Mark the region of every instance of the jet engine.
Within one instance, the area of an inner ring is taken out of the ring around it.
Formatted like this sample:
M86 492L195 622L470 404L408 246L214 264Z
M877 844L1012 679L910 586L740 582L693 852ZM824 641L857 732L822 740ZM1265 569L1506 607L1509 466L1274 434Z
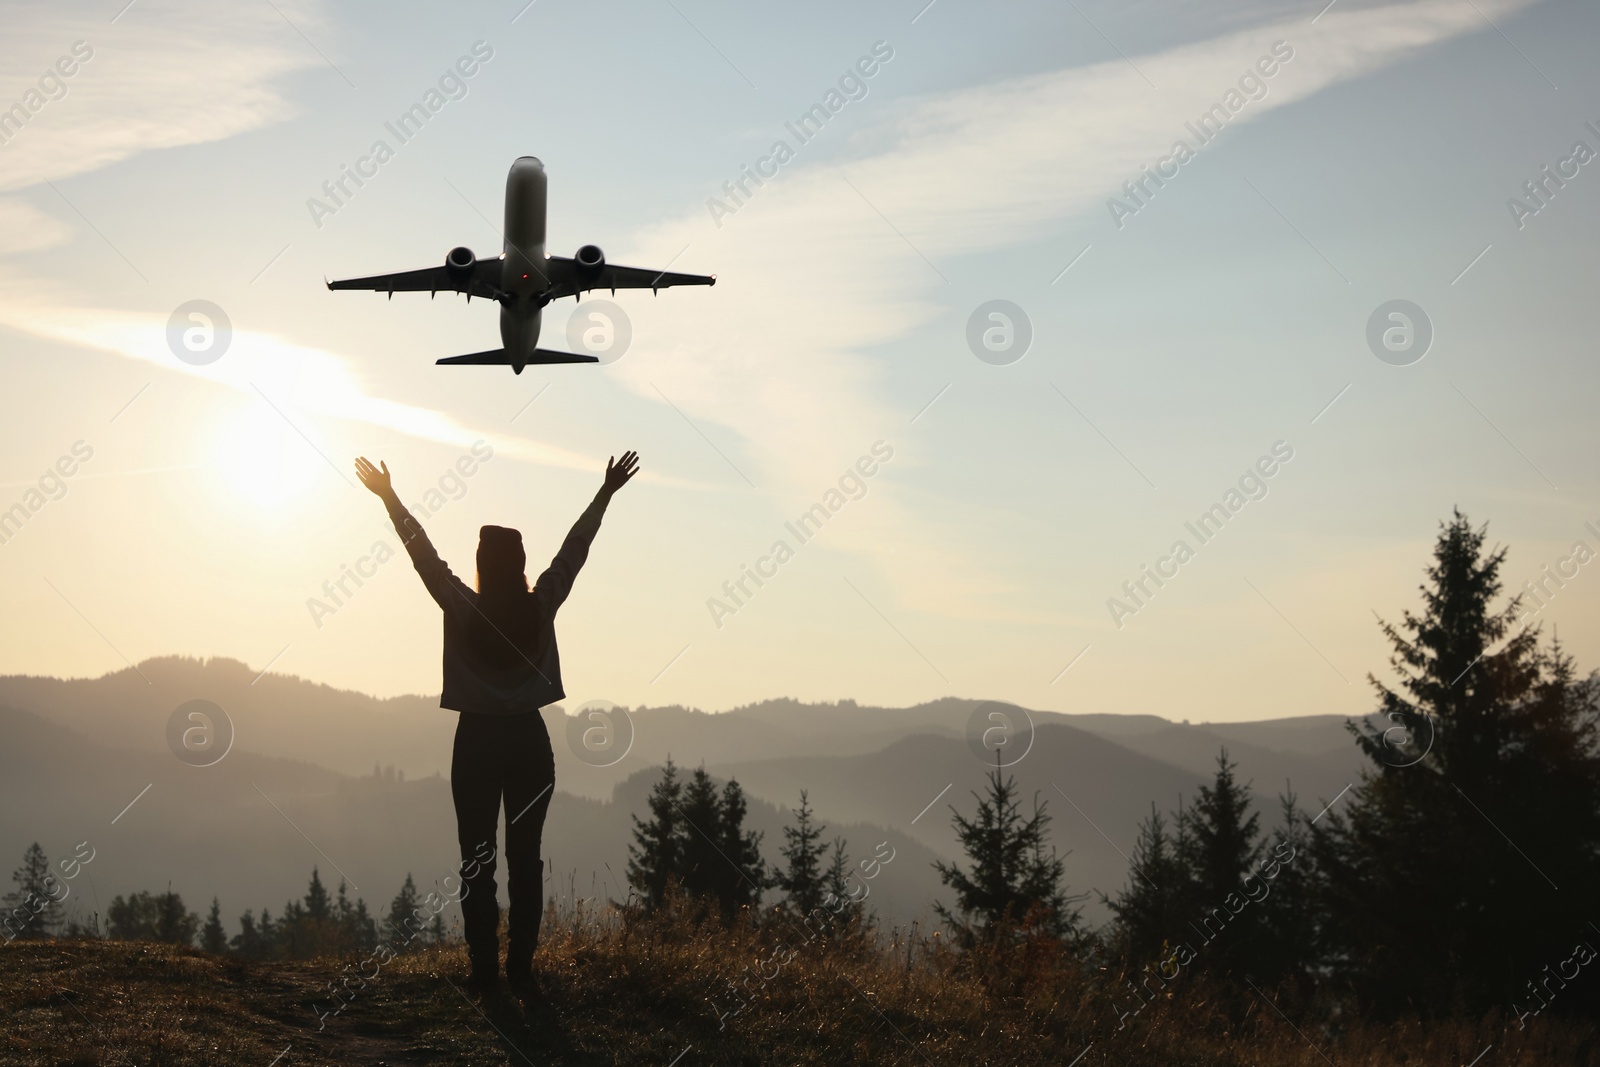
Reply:
M473 271L476 262L474 254L470 249L464 246L460 246L450 250L447 254L445 261L445 266L448 274L453 278L459 280L469 278Z
M579 248L574 258L575 263L580 273L586 277L593 277L599 274L605 263L604 253L600 247L589 243Z

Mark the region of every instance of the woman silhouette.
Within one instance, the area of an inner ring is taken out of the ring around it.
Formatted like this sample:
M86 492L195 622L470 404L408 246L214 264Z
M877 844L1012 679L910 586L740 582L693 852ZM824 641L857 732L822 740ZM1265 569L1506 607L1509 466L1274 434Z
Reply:
M529 982L543 912L541 835L554 784L553 752L540 708L564 698L553 621L587 555L610 498L638 472L638 454L628 450L619 461L609 459L600 491L572 528L552 562L530 590L525 573L525 555L519 531L486 524L481 528L477 556L477 590L465 585L440 558L421 527L395 494L386 464L376 467L363 456L355 464L361 482L382 500L427 590L444 613L442 707L459 712L451 766L451 786L457 818L463 888L460 899L474 985L493 985L499 969L495 839L502 799L507 813L505 856L509 899L507 976L515 985Z

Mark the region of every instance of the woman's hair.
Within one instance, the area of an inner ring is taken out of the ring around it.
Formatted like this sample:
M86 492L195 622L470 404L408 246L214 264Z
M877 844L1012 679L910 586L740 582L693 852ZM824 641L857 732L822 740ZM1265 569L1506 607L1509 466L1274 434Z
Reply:
M525 572L526 558L519 530L485 524L480 530L480 540L476 556L478 593L482 594L492 591L516 589L526 592L528 587Z
M491 666L505 668L533 661L535 632L531 597L525 572L526 558L519 530L487 525L481 528L476 558L479 611L472 620L470 630L474 649Z

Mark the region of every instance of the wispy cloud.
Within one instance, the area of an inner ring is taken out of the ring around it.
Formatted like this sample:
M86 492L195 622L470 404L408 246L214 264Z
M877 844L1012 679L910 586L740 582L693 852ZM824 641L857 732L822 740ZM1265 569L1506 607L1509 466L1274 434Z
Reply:
M39 210L27 201L15 198L0 198L0 257L48 248L66 242L73 235L71 227Z
M719 422L739 434L761 485L798 504L827 484L841 461L878 436L894 440L927 397L890 395L869 356L873 347L904 337L942 313L943 280L920 256L938 263L1035 239L1090 213L1106 213L1106 199L1161 154L1277 40L1289 41L1296 56L1271 81L1267 98L1253 102L1229 124L1238 125L1410 57L1449 38L1490 29L1474 6L1451 0L1330 11L1311 27L1308 15L1134 58L1151 85L1121 59L912 101L854 143L874 147L849 153L841 164L808 167L803 156L718 229L699 205L641 237L626 261L650 263L690 246L682 269L719 271L714 311L688 301L655 301L637 310L636 347L657 357L619 365L622 378L648 397L651 377L695 418ZM1014 618L1000 607L1004 583L983 568L983 554L957 548L953 530L940 530L939 508L907 508L885 495L828 536L837 548L872 553L905 607L982 618ZM1529 0L1479 0L1477 7L1497 19L1529 5ZM893 555L873 551L886 543L903 547Z
M79 40L93 52L70 77L58 78L64 95L44 102L0 153L0 193L94 171L142 152L224 139L292 116L295 110L279 86L283 75L323 62L289 32L270 5L234 5L145 0L112 24L109 16L89 18L85 8L35 1L7 5L5 32L0 41L0 108L18 103ZM317 18L314 8L296 16L309 22Z

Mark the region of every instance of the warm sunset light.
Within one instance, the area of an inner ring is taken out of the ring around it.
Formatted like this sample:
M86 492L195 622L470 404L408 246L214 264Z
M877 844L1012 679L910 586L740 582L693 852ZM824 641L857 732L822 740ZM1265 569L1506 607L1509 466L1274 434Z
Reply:
M224 471L228 485L252 504L262 508L277 509L293 504L316 478L321 461L309 445L275 412L263 404L247 406L218 426L210 443L214 462Z
M1600 483L1593 283L1600 265L1600 6L1575 0L1107 0L768 5L696 0L481 4L16 0L0 34L0 836L0 1065L734 1064L1501 1067L1600 1063Z

